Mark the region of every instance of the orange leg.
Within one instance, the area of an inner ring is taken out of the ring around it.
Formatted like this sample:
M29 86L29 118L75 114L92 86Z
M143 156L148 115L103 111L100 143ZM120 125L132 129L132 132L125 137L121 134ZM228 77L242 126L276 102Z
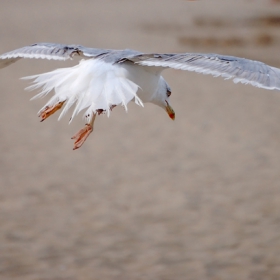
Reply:
M40 113L39 117L41 117L41 122L43 121L53 114L62 107L65 102L66 101L61 101L63 102L60 102L50 107L48 106L46 106L44 110Z
M73 151L81 147L86 140L87 138L93 130L96 114L93 114L93 115L89 123L86 124L85 127L81 129L78 133L71 138L75 140L74 145Z

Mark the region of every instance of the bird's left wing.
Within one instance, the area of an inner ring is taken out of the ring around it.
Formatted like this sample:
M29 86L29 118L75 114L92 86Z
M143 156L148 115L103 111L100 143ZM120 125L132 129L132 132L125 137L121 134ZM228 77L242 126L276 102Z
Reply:
M187 53L171 54L139 54L127 59L139 65L166 68L171 68L192 71L205 74L210 74L214 76L221 76L227 79L233 78L234 82L236 83L240 82L246 84L250 84L257 87L269 89L276 89L280 90L280 69L269 66L261 62L238 57L213 54Z
M40 43L27 46L8 52L0 56L0 69L5 67L17 61L22 58L48 59L49 60L64 60L71 59L72 57L77 55L83 57L88 58L92 58L110 52L110 50L103 49L89 48L84 47L79 45L67 45L51 43Z

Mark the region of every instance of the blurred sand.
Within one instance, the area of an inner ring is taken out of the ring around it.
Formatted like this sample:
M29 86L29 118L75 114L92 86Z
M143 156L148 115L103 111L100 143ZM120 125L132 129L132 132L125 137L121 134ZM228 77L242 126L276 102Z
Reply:
M98 118L94 133L80 150L73 151L70 137L84 125L80 116L68 127L68 116L58 123L55 116L41 124L35 114L47 100L28 101L32 94L23 90L27 84L20 77L74 64L72 63L25 60L1 71L0 80L1 97L0 110L1 155L0 162L0 279L42 280L111 279L127 280L142 279L152 280L245 279L280 279L280 92L259 89L192 73L169 70L164 74L173 89L172 104L176 111L176 122L170 121L164 111L149 104L143 109L131 103L127 115L122 108L116 108L109 119L105 116ZM208 0L195 2L172 0L135 1L127 0L76 1L72 0L48 1L1 1L0 18L0 53L36 42L78 43L89 47L130 48L148 52L215 52L257 59L280 68L280 7L265 0L247 1Z

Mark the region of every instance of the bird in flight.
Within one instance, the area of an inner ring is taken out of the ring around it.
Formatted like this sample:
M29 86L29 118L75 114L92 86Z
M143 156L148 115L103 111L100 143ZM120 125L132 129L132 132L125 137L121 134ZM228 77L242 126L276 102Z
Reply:
M280 90L280 69L265 64L261 62L238 57L215 54L191 53L143 53L133 50L120 50L89 48L78 45L68 45L49 43L38 43L8 52L0 56L0 69L5 67L23 58L29 58L55 60L67 60L77 56L81 58L79 64L72 67L57 69L53 71L23 78L33 80L33 84L26 89L30 90L41 89L41 91L31 99L47 96L52 90L54 94L38 114L42 122L58 110L62 108L59 119L66 113L71 106L75 105L70 122L80 111L84 110L85 125L74 137L74 150L82 146L87 138L93 130L94 122L98 115L106 112L108 116L115 106L122 105L127 111L127 104L132 101L143 107L143 103L150 102L164 109L173 121L176 115L170 104L171 89L161 74L164 69L171 68L192 71L205 74L210 74L216 77L220 76L226 79L232 79L235 83L239 82L271 90L275 89Z

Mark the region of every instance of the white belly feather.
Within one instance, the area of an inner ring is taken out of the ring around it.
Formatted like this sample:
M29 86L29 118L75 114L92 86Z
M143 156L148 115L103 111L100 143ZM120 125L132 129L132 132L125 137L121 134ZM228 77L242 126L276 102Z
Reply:
M34 79L33 84L26 89L31 90L42 88L41 92L31 99L47 96L54 89L54 95L40 111L44 110L46 106L50 107L59 102L65 101L65 105L59 117L59 120L71 106L76 104L71 119L82 110L86 109L85 116L88 119L100 109L106 111L109 117L110 109L113 105L123 105L127 111L127 104L133 100L138 105L143 106L143 102L149 102L157 89L160 76L147 71L146 67L138 66L129 63L113 64L106 63L100 60L83 60L77 65L73 67L59 69L46 73L27 77L23 79Z

